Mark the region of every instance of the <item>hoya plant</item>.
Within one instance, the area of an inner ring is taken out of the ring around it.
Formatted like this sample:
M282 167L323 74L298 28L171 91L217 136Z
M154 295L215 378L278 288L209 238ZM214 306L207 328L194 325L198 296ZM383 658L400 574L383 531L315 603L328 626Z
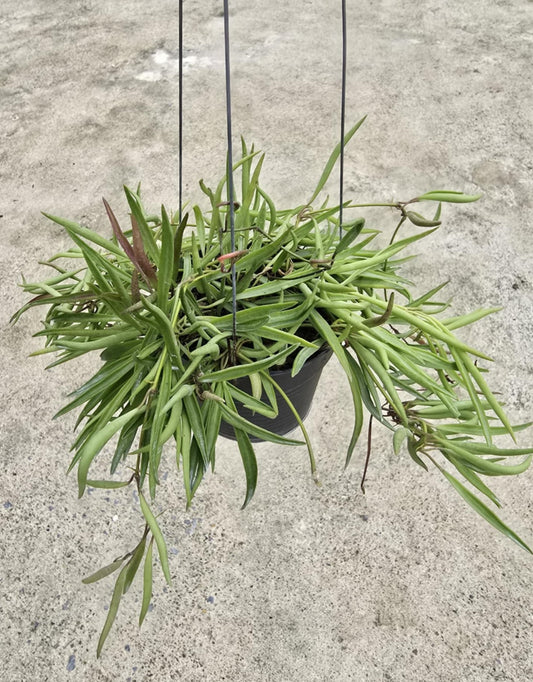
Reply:
M194 205L187 211L151 213L144 206L140 190L125 189L130 221L126 226L103 200L113 236L52 215L44 215L65 229L74 245L46 261L54 276L37 283L23 282L22 289L33 297L14 316L15 321L30 308L45 307L43 327L35 336L44 337L45 347L33 354L56 354L50 367L96 352L102 360L95 375L75 391L57 416L79 409L70 471L76 470L80 498L88 488L136 488L145 525L141 538L132 539L132 549L83 581L89 583L117 574L109 612L96 650L99 656L122 599L138 572L142 573L143 595L139 624L144 621L152 596L152 569L155 550L168 583L171 579L166 546L153 509L162 458L171 455L177 462L188 506L206 473L215 468L217 439L224 425L230 428L241 456L246 482L243 507L249 503L257 486L258 466L253 441L306 446L312 475L316 475L315 455L301 415L276 378L278 369L287 371L295 383L306 364L323 351L334 355L347 377L353 405L353 429L343 457L349 464L363 427L364 413L390 430L395 453L405 452L420 468L435 468L486 521L528 551L532 551L493 511L501 503L484 479L523 473L530 465L532 449L497 445L498 436L510 436L529 425L512 426L486 380L490 357L462 341L454 332L497 309L479 310L466 315L446 316L447 303L436 299L444 284L416 297L403 273L409 245L429 238L440 225L442 203L468 203L480 198L453 191L430 191L405 201L357 204L347 201L343 208L349 219L339 226L340 207L318 199L339 155L339 145L333 152L313 194L292 208L279 210L259 182L264 156L242 143L242 156L232 169L241 186L234 208L234 244L229 231L228 174L212 190L200 180L209 210ZM380 231L364 221L365 207L385 207L397 211L398 223L386 246L373 246ZM301 435L288 435L264 426L265 418L273 423L282 408L292 413ZM95 475L97 456L99 471L110 470L104 480ZM346 143L361 124L360 120L346 135ZM414 227L402 237L402 225ZM341 450L341 443L332 438L333 448ZM248 390L238 380L248 376ZM262 426L252 416L262 416Z

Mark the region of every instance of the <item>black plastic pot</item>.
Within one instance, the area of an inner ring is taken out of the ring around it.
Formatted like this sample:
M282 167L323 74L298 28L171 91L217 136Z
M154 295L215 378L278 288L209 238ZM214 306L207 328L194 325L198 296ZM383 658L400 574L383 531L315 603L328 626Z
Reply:
M323 369L333 353L329 347L324 347L309 359L295 377L291 377L291 368L269 371L272 377L286 394L296 409L302 420L307 416ZM272 419L253 412L239 403L236 403L237 412L243 417L258 426L283 436L297 427L299 423L282 396L276 391L276 395L278 407L278 416ZM229 439L236 440L233 427L222 420L219 434ZM238 388L251 394L251 384L248 377L243 377L233 382ZM250 435L251 442L262 442L262 439ZM261 399L268 402L264 393Z

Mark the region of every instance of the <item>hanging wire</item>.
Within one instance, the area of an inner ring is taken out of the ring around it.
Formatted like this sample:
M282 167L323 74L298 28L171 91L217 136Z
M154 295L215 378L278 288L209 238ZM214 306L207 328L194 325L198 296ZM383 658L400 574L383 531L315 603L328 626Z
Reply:
M344 150L346 95L346 73L347 51L346 4L346 0L341 0L342 10L342 75L341 98L341 119L340 126L341 130L340 141L340 162L339 195L340 208L339 209L339 238L342 238L343 232L343 216L344 164Z
M178 162L179 184L178 194L179 208L179 225L182 221L182 212L183 166L183 0L179 0L179 42L178 55L179 69L178 76L179 88L178 111L178 125L179 129L178 148Z
M228 198L230 217L231 252L235 253L236 249L235 238L235 214L233 172L232 130L231 93L230 60L229 15L229 4L228 0L224 0L223 4L224 8L224 30L225 64L226 108L227 136L227 176ZM232 332L233 342L231 350L231 360L232 364L236 364L236 344L237 340L236 325L237 302L236 297L236 272L234 259L231 260L232 304Z

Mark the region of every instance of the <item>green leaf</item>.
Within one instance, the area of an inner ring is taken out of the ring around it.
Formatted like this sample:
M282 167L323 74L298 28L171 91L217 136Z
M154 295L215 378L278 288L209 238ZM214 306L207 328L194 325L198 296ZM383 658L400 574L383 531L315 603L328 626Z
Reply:
M404 441L410 434L410 430L405 427L399 427L394 431L393 440L393 448L396 455L399 455L401 447Z
M148 548L145 559L143 574L143 592L142 605L139 620L139 627L141 627L149 608L152 594L152 566L153 544L154 538L152 535Z
M413 211L407 211L406 215L410 222L416 226L421 227L435 227L441 224L441 220L430 220L418 213Z
M303 445L303 442L281 436L272 432L257 426L244 418L224 404L218 403L224 419L230 425L262 440L284 445Z
M209 382L226 381L230 381L270 367L281 363L290 353L294 351L294 347L290 347L282 351L265 359L231 367L225 369L207 373L199 377L199 381L204 383Z
M179 433L176 431L176 462L178 470L180 465L180 457L182 465L184 485L187 503L187 508L189 508L192 501L191 468L191 428L186 413L181 414L181 427Z
M237 441L246 477L246 494L242 509L244 509L253 497L256 488L258 471L257 467L257 463L254 450L250 439L246 433L240 429L235 428L234 431Z
M394 292L392 292L388 301L388 304L385 312L378 316L373 318L364 319L363 324L369 328L380 326L384 324L390 317L393 309L394 303Z
M140 543L134 551L132 556L128 564L128 569L124 583L123 594L126 593L131 585L143 558L146 544L146 533L142 538Z
M104 427L95 432L82 447L80 451L78 471L78 477L79 497L81 498L85 490L87 483L87 474L90 466L93 460L103 447L112 437L112 436L137 415L145 410L145 405L129 411L107 423Z
M187 226L188 218L188 212L183 217L181 222L176 229L174 237L173 252L173 264L172 281L176 282L179 269L179 265L182 252L183 235ZM196 219L198 225L198 216L196 210L195 211Z
M127 563L122 569L117 579L113 593L106 620L97 645L97 658L99 658L104 644L116 617L120 603L121 598L123 594L123 590L129 565Z
M139 499L143 515L154 537L158 550L163 572L168 584L171 585L171 580L168 562L168 555L165 541L155 518L146 501L142 492L139 492Z
M492 445L492 437L486 413L472 380L470 372L471 367L466 368L465 366L468 360L468 356L457 351L452 348L450 350L454 358L461 375L462 381L468 393L473 404L483 431L483 434L488 445Z
M162 215L161 234L161 245L159 259L159 265L157 275L157 304L164 314L167 312L169 303L169 292L172 279L174 263L174 236L167 213L163 205L161 208Z
M117 362L108 363L104 364L98 372L89 380L74 392L68 395L75 398L55 414L53 418L56 419L95 397L103 395L108 389L121 382L122 378L131 371L134 363L129 357L123 358Z
M532 455L527 456L522 462L516 465L505 465L486 459L480 454L476 454L468 450L470 443L454 440L442 441L438 439L445 451L451 451L452 455L461 460L465 465L481 474L493 476L512 475L517 475L522 473L528 469L531 463ZM490 454L498 455L498 448L494 448Z
M354 379L358 384L362 400L365 406L373 417L381 423L385 424L379 399L374 382L368 368L362 364L360 365L348 351L346 356L351 368Z
M316 310L311 310L309 317L311 322L321 336L336 356L344 370L349 382L354 412L354 425L351 438L346 455L345 466L348 466L350 461L361 431L363 422L363 408L361 395L357 379L353 373L348 350L342 347L337 337L324 317ZM304 291L309 292L307 285L301 285Z
M277 416L277 411L275 410L269 405L246 392L238 388L229 382L223 386L230 392L232 398L237 401L250 410L272 419ZM261 390L261 396L263 385L259 375L259 382Z
M201 412L196 395L188 395L183 398L183 402L192 431L197 442L203 459L206 466L209 464L209 455L207 449L207 445L204 422L203 421Z
M395 304L392 313L393 317L413 326L414 329L428 334L433 338L437 339L446 343L450 349L456 349L490 361L491 358L479 351L466 345L455 336L447 332L444 326L440 326L436 324L436 320L425 313L419 312L406 307ZM363 293L358 293L358 298L362 301L366 301L385 310L388 304L375 296L370 296Z
M413 437L410 436L408 439L408 452L412 459L420 466L428 472L428 467L418 454L417 449L417 445Z
M252 391L252 395L256 400L260 401L262 396L262 386L261 375L257 372L252 372L249 376Z
M530 548L518 535L502 522L496 514L456 479L443 468L437 465L441 472L468 504L481 516L489 523L502 533L515 542L529 553L533 554L533 552Z
M461 192L457 192L445 190L434 190L426 193L418 197L418 201L434 201L452 203L468 203L476 201L481 198L482 194L472 195L468 195Z
M153 410L151 418L152 426L150 436L150 443L149 482L149 487L152 500L155 496L156 486L159 482L158 476L158 472L162 451L165 441L162 436L166 419L164 408L169 398L173 372L171 365L167 360L163 366L162 374L160 380L157 398L153 405Z
M237 331L241 334L261 327L269 322L270 316L268 310L268 306L254 306L254 307L238 310L236 316ZM227 331L231 331L233 327L233 314L217 317L206 317L205 320L211 323L221 332ZM205 318L199 317L200 321Z
M346 231L344 235L339 242L336 247L333 256L333 258L351 245L354 240L358 237L362 230L364 226L365 222L365 218L360 218L353 222L345 225L344 228Z
M316 464L312 446L309 436L302 419L299 413L285 391L281 387L268 372L262 372L262 376L266 384L269 381L275 389L281 396L293 414L298 424L304 438L308 450L311 472L316 483L318 484L319 482L316 469Z
M100 480L96 480L88 479L86 482L87 486L95 488L110 489L116 489L130 485L131 481L118 481Z
M119 256L123 256L123 253L119 247L111 241L102 237L96 232L87 228L83 227L77 223L55 216L43 212L42 215L43 215L50 220L66 228L69 232L77 235L83 239L90 241L105 249L109 252Z
M86 584L90 584L98 581L106 577L114 572L120 568L124 561L125 561L126 557L121 558L116 560L100 569L86 578L82 579L82 583Z
M134 440L141 424L141 420L136 420L132 422L129 422L123 427L119 437L111 465L110 470L111 474L114 474L119 464L122 460L129 453Z
M212 470L214 471L216 450L216 443L219 436L221 417L221 412L219 402L214 400L205 400L202 409L204 416L204 420L206 433L207 449L210 456ZM214 393L222 399L222 384L212 387Z
M311 349L315 352L319 350L319 346L299 336L272 327L262 326L255 332L263 338L291 344L295 346L302 346L306 348Z
M328 160L315 190L313 194L307 203L312 204L326 183L335 165L341 151L341 143L339 142L334 149ZM367 118L365 116L357 122L346 134L343 141L343 146L346 146L355 133Z
M319 349L315 346L311 347L305 347L301 349L295 357L292 367L291 373L291 377L295 377L301 370L307 360L315 354Z
M142 206L139 196L132 191L128 187L124 186L126 197L133 217L138 225L142 239L143 246L146 250L146 255L157 265L159 265L158 260L159 252L151 228L148 224Z
M237 294L237 300L241 300L265 297L272 294L277 294L289 288L296 287L301 283L316 279L317 274L315 269L312 271L292 278L286 277L255 286L247 289Z
M476 382L487 401L506 429L509 434L516 443L516 438L514 434L512 426L503 409L491 391L484 379L479 370L467 355L464 359L465 366Z
M468 314L454 317L443 320L442 322L446 327L447 329L452 330L469 325L479 320L488 315L501 311L502 307L493 307L495 308L484 309L480 309Z
M421 296L409 302L406 307L411 308L417 308L430 301L436 293L437 293L442 289L449 284L449 280L445 282L440 284L435 287Z
M181 362L180 352L177 340L169 318L166 316L160 308L152 304L147 298L143 297L141 298L143 306L151 313L151 320L161 334L165 342L165 344L170 355L177 363Z
M497 507L501 508L501 504L496 496L480 478L475 472L462 464L457 459L450 455L446 455L447 457L463 477L468 481L476 488L491 500Z

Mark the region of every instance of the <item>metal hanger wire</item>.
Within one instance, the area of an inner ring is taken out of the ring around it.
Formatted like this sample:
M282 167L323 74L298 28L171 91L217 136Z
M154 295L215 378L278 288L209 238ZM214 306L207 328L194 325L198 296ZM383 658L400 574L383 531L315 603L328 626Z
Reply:
M230 225L231 253L236 252L235 232L235 207L233 170L231 83L229 15L229 0L223 0L224 35L225 74L226 116L227 138L227 187ZM344 172L344 153L346 94L347 43L346 0L341 0L342 65L341 105L340 128L340 160L339 183L339 239L343 234ZM179 162L179 218L181 223L182 215L183 154L183 0L179 0ZM237 333L236 326L237 302L235 261L231 258L232 308L232 342L231 356L232 364L236 364L236 355Z

